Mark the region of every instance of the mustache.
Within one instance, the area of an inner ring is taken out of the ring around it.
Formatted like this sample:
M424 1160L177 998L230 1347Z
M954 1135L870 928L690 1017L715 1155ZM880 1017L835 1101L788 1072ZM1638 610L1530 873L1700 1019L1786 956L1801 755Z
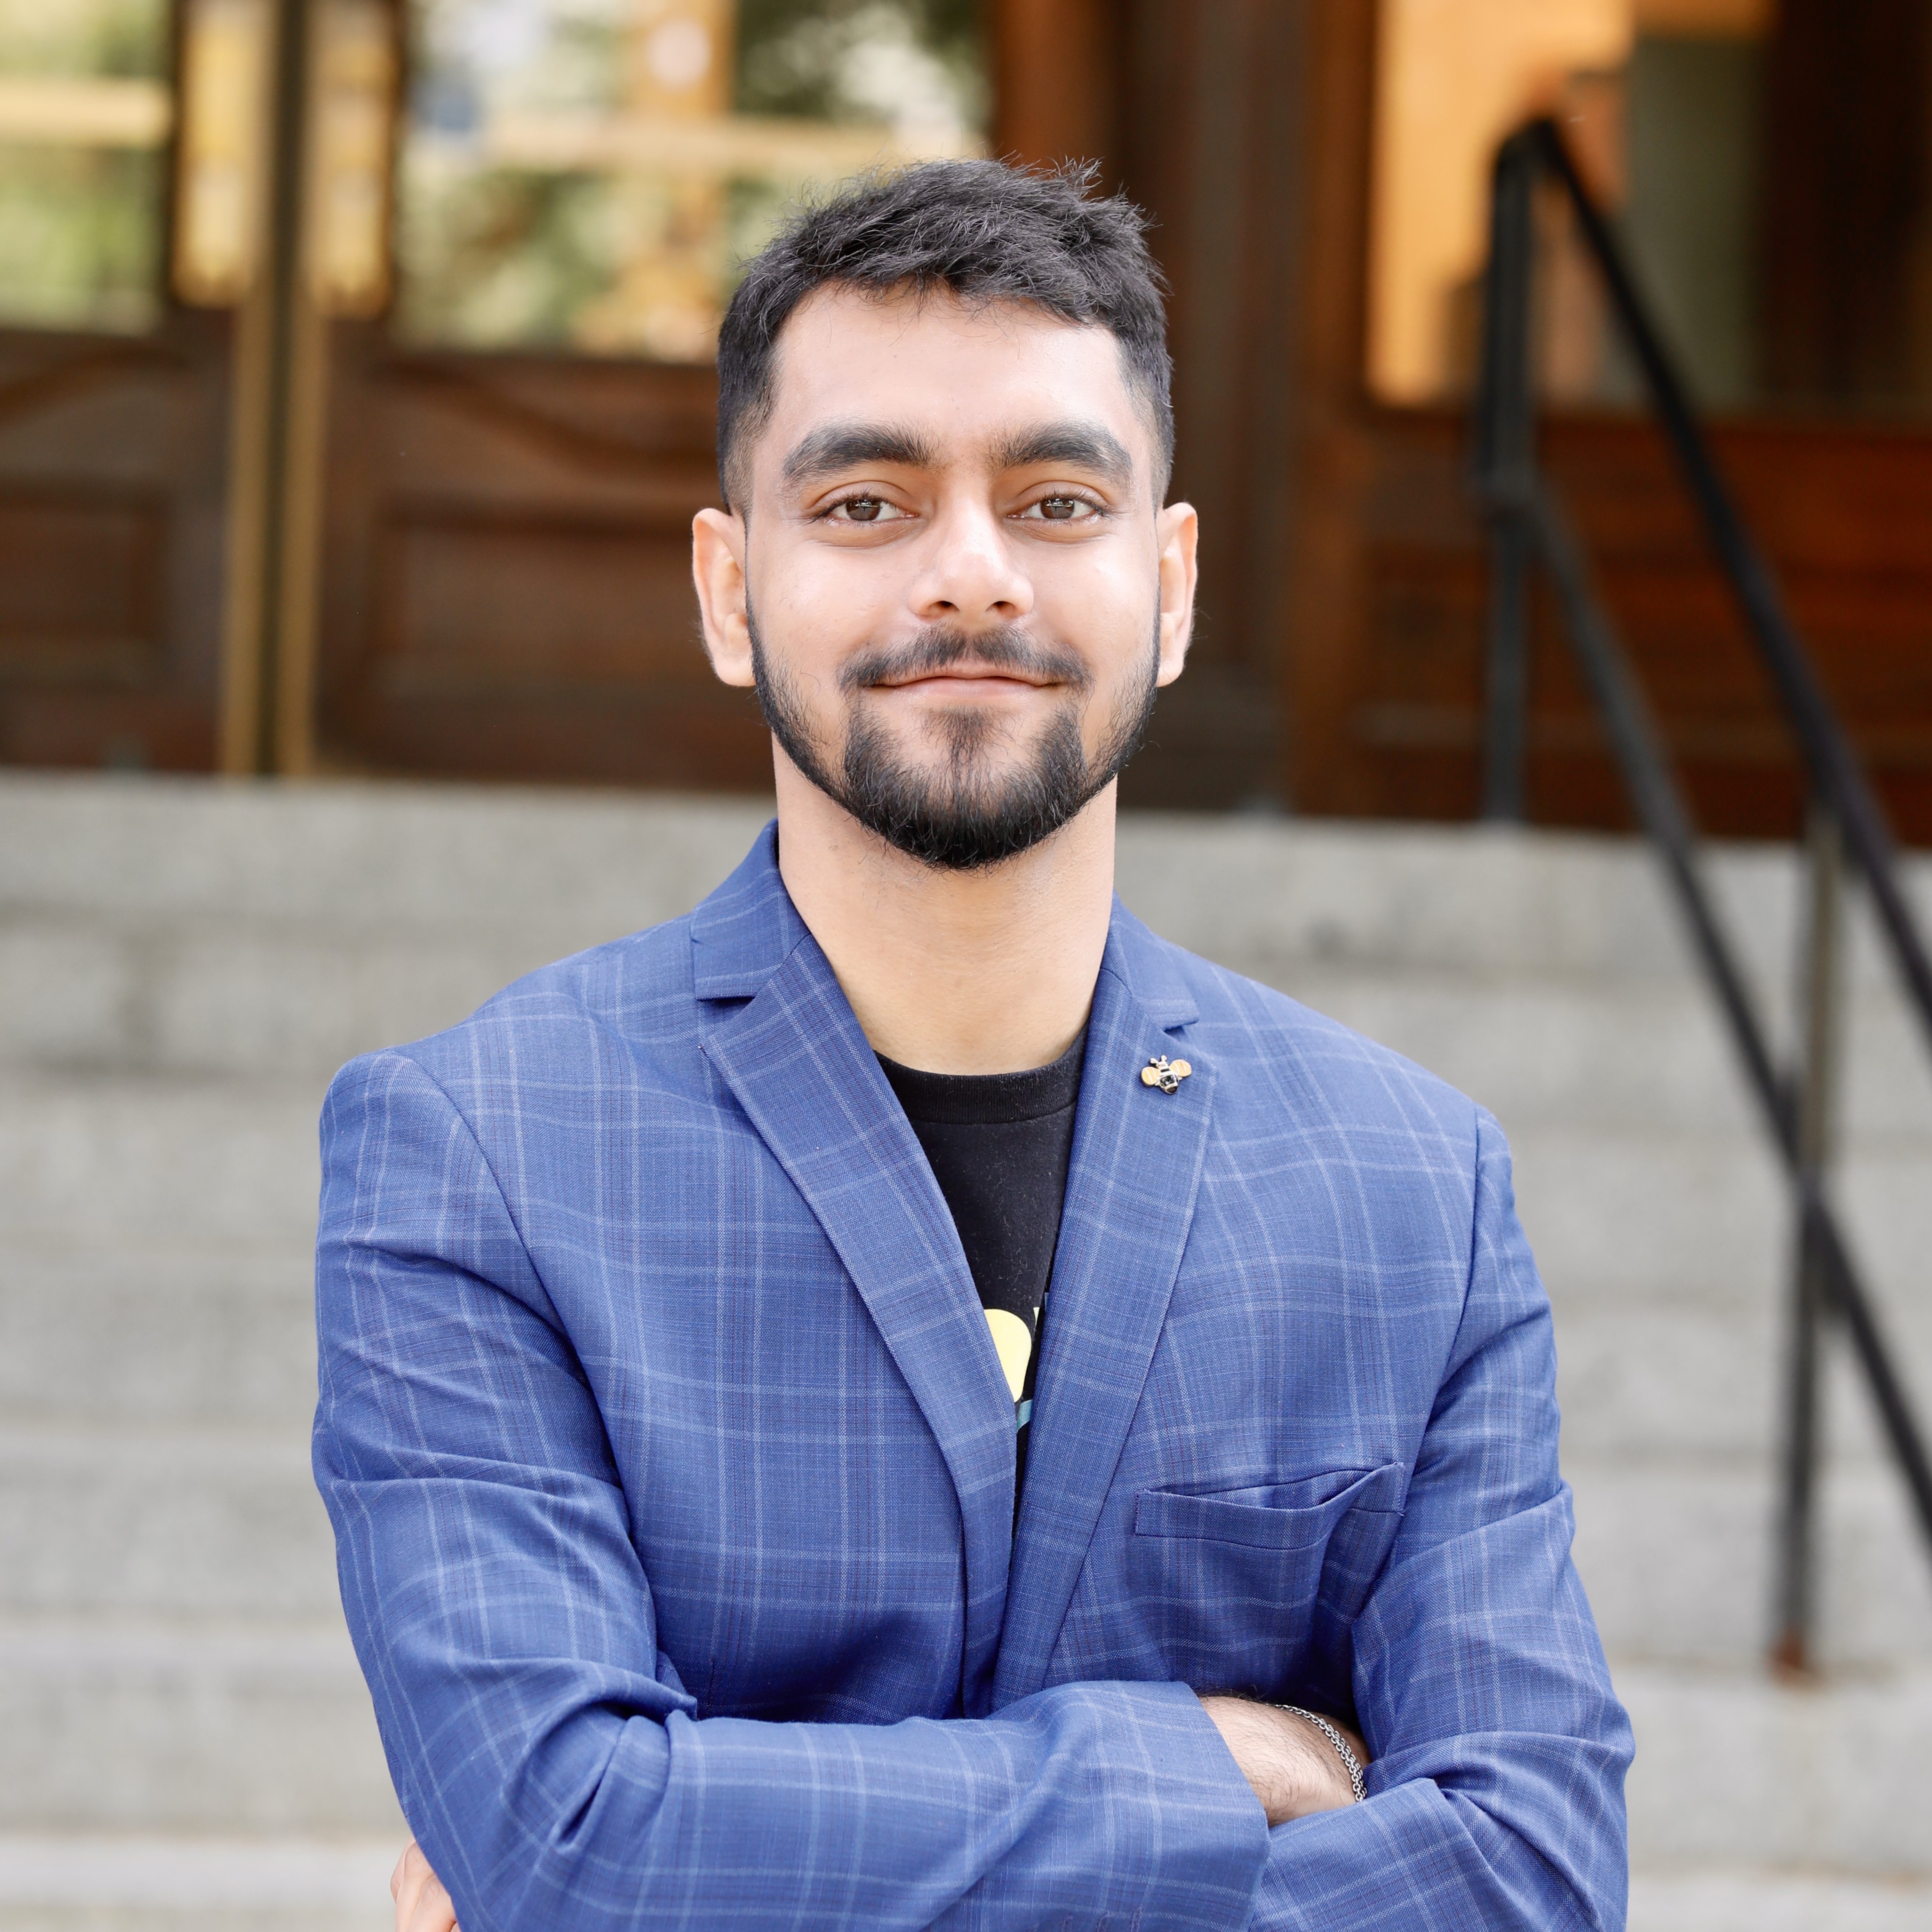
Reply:
M1084 662L1072 651L1035 640L1016 626L1006 625L990 631L972 632L949 626L929 626L902 643L870 646L855 654L839 670L839 686L848 694L887 682L900 682L936 674L970 659L998 671L1012 672L1036 681L1063 685L1081 695L1091 688L1094 675Z

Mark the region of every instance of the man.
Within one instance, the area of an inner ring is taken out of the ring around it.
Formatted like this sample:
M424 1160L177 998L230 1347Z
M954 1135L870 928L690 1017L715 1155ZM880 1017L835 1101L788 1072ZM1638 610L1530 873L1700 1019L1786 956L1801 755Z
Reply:
M1161 304L1133 210L1060 177L973 162L916 168L807 212L749 268L719 344L722 510L696 518L694 561L706 648L721 678L756 690L774 737L777 825L694 914L536 974L446 1034L346 1068L325 1112L316 1473L336 1528L345 1606L417 1850L398 1870L398 1922L420 1932L637 1925L1526 1928L1622 1924L1627 1731L1569 1556L1547 1306L1513 1210L1506 1149L1492 1120L1423 1072L1300 1006L1159 942L1112 898L1116 776L1188 647L1196 517L1165 499L1172 439Z

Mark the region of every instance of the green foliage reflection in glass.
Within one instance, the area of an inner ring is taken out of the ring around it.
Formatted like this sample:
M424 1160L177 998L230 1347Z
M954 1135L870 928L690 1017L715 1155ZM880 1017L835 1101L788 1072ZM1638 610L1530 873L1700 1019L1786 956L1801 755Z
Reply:
M944 120L949 112L968 128L984 128L987 107L985 70L976 0L902 0L902 4L880 4L879 1L740 0L737 106L741 112L840 121Z
M37 113L28 128L0 111L0 322L19 326L135 332L152 326L158 314L164 219L164 166L158 140L105 142L83 128L64 139L58 113ZM167 0L0 0L0 80L14 99L31 98L35 82L46 82L48 102L74 99L75 82L155 84L166 73Z
M399 190L398 332L416 343L704 360L742 260L761 246L790 199L882 155L973 151L985 125L987 93L975 0L412 0L410 55L413 82ZM688 33L698 24L731 40L730 70L680 92L644 75L668 25ZM692 136L690 164L662 150L665 132Z

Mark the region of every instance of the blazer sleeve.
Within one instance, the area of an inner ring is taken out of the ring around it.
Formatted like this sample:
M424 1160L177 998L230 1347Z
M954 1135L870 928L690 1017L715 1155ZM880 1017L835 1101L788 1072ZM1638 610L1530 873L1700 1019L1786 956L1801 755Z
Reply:
M1462 1320L1412 1478L1406 1514L1389 1561L1354 1630L1353 1683L1358 1719L1372 1754L1366 1803L1274 1828L1253 1921L1256 1928L1377 1927L1382 1932L1550 1932L1557 1928L1619 1932L1624 1922L1628 1874L1623 1784L1634 1745L1570 1552L1574 1528L1569 1491L1558 1474L1555 1361L1549 1306L1514 1208L1508 1149L1496 1122L1478 1109L1476 1182L1468 1279Z
M314 1467L335 1531L342 1599L404 1810L470 1932L633 1927L1036 1926L1242 1927L1269 1846L1262 1810L1192 1693L1180 1684L1078 1684L1055 1688L986 1718L868 1726L700 1718L657 1642L650 1588L628 1533L626 1504L592 1391L470 1124L424 1067L394 1052L353 1063L333 1085L324 1112L317 1277L320 1379Z

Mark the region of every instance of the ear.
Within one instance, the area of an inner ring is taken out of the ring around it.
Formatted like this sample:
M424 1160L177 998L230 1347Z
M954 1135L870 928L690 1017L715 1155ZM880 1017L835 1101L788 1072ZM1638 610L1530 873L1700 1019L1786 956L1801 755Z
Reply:
M709 507L697 513L693 524L693 571L706 650L716 675L728 686L748 688L754 684L746 569L746 531L740 516Z
M1156 682L1162 687L1172 683L1180 676L1192 636L1197 577L1198 513L1185 502L1166 506L1156 514L1156 538L1159 546L1160 659Z

